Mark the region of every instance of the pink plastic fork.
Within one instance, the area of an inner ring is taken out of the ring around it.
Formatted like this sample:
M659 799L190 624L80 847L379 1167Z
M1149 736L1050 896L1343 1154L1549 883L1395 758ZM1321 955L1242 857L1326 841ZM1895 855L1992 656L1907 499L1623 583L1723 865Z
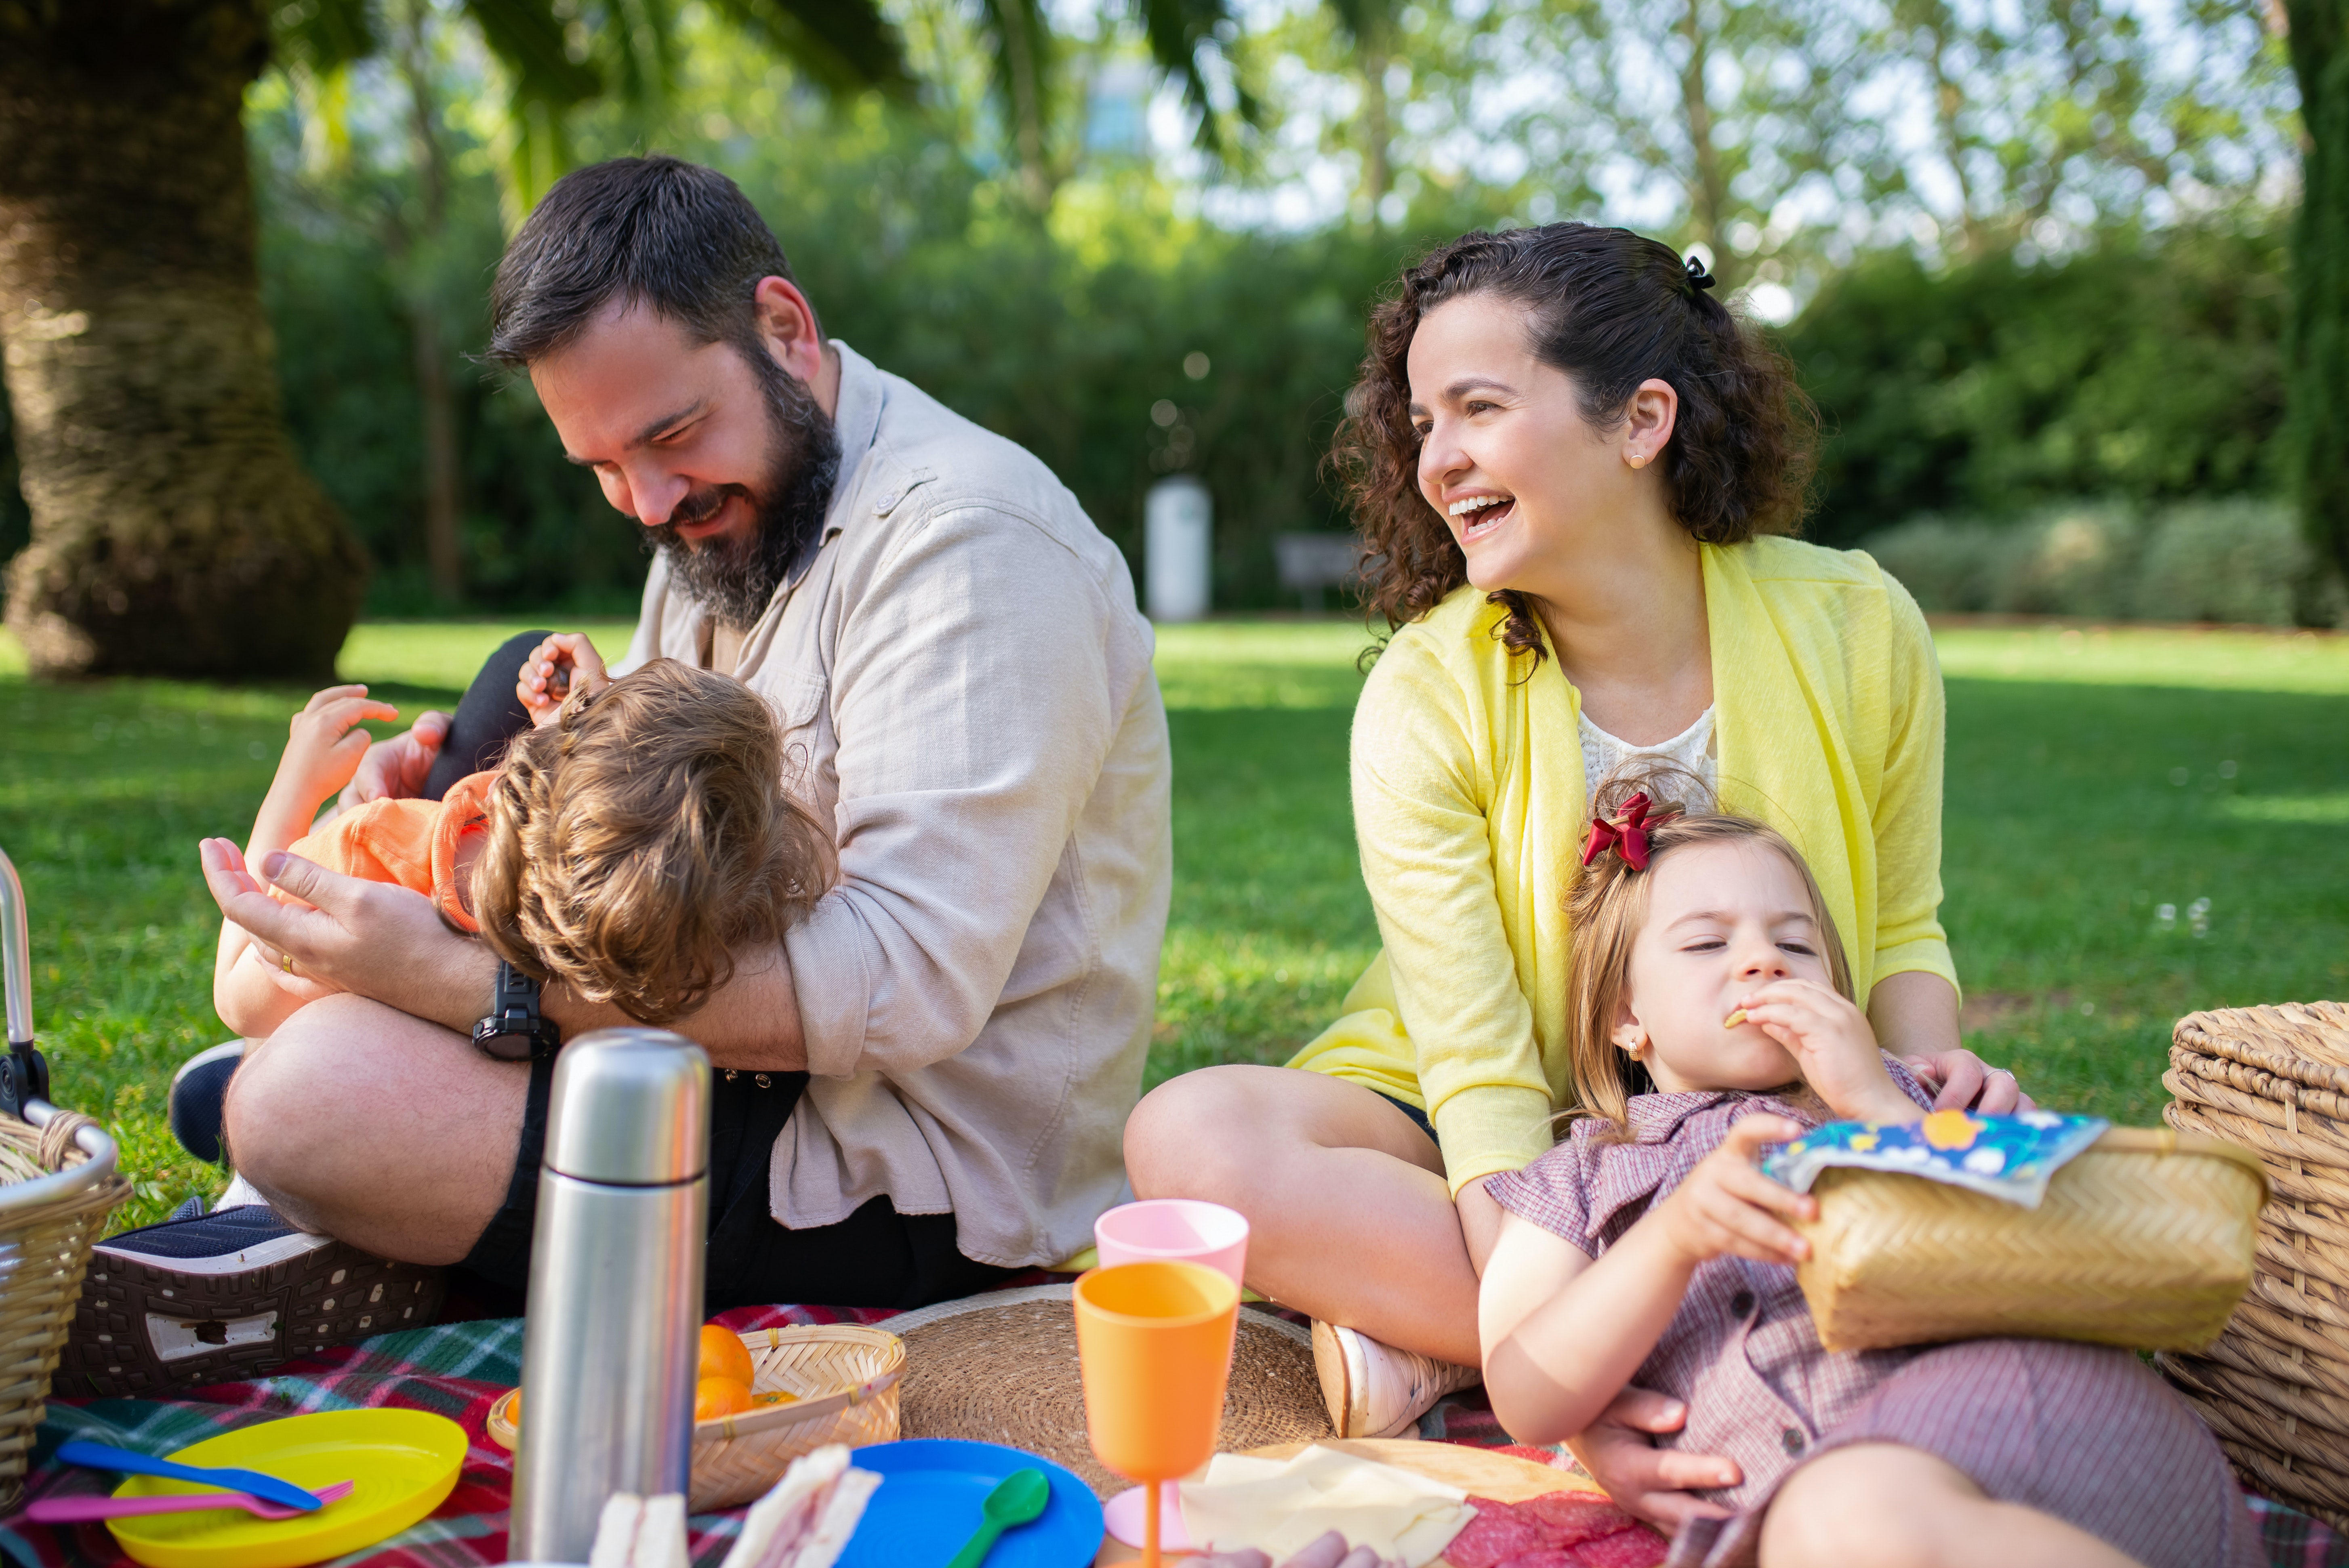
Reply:
M76 1523L171 1512L240 1508L263 1520L277 1521L306 1516L311 1511L275 1504L243 1491L224 1491L213 1492L124 1498L87 1496L45 1499L30 1504L24 1517L33 1523L52 1524ZM314 1490L323 1503L330 1505L353 1492L356 1482L347 1480Z

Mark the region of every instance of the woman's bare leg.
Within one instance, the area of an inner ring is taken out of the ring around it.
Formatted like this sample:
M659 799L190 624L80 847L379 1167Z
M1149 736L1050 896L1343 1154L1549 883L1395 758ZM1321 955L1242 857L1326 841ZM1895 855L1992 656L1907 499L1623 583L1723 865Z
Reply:
M1762 1568L1843 1568L1861 1563L1875 1568L2139 1568L2135 1560L2088 1532L2043 1511L1991 1499L1953 1466L1920 1449L1889 1444L1867 1444L1837 1450L1798 1469L1779 1490L1764 1524L1759 1556Z
M1168 1081L1144 1099L1128 1120L1123 1145L1130 1179L1140 1197L1180 1197L1218 1202L1245 1214L1251 1227L1247 1272L1249 1286L1284 1305L1403 1349L1465 1365L1477 1365L1476 1280L1435 1145L1392 1103L1364 1088L1316 1072L1235 1064L1198 1070Z

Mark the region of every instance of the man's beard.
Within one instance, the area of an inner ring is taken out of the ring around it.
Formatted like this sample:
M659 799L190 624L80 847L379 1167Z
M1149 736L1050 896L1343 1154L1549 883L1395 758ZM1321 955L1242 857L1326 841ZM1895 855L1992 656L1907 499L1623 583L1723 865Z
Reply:
M768 410L771 452L769 469L756 489L738 484L703 487L688 493L661 525L637 525L646 551L660 550L669 563L671 587L731 631L746 632L761 618L773 595L821 530L837 478L841 455L836 428L806 387L775 365L761 345L744 355L761 383ZM739 494L755 508L755 529L747 540L712 540L698 548L679 538L678 527L708 520Z

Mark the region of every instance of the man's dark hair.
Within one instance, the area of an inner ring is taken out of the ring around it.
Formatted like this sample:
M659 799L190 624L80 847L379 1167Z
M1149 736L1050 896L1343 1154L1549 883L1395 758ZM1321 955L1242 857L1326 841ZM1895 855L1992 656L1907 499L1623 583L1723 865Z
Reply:
M732 181L714 170L667 156L616 159L581 169L560 179L530 215L501 260L492 288L489 360L518 370L574 341L599 312L614 300L644 304L683 326L700 343L729 342L758 366L768 360L756 328L753 294L760 280L772 275L794 282L781 247L757 211Z

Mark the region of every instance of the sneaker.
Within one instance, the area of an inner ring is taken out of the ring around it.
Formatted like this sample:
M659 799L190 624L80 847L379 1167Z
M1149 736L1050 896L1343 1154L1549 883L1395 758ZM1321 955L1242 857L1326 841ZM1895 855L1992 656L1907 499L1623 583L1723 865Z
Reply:
M247 1043L239 1038L208 1049L186 1060L174 1074L167 1097L169 1123L174 1135L184 1149L199 1160L216 1164L224 1163L222 1138L225 1097L229 1081L241 1062Z
M1392 1347L1351 1329L1316 1319L1311 1326L1315 1365L1332 1426L1340 1438L1415 1438L1418 1419L1445 1395L1481 1382L1481 1370Z
M253 1377L294 1357L377 1334L429 1325L445 1293L445 1269L388 1261L334 1240L294 1229L264 1205L249 1204L127 1232L96 1244L54 1386L58 1397L155 1398L177 1389Z

